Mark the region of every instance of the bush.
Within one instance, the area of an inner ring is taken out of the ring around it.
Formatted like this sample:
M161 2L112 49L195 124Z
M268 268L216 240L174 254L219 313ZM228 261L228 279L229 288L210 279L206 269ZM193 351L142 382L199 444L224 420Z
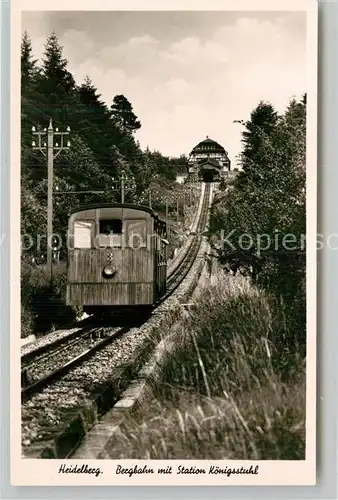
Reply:
M21 269L21 314L22 336L26 336L30 334L42 334L55 327L60 327L66 325L75 320L77 313L77 309L65 305L66 283L66 267L64 263L54 266L52 283L49 283L46 265L38 266L23 261Z
M23 304L21 307L21 338L25 338L34 333L34 319L32 311L30 308Z

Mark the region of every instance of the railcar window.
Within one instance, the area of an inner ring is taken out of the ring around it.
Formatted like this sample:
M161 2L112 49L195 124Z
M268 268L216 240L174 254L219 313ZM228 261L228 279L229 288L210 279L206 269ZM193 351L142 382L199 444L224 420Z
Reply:
M109 247L113 248L122 246L122 241L123 221L120 219L100 219L99 222L99 233L95 241L99 247Z
M82 221L78 220L74 222L74 248L91 248L91 242L93 225L93 221Z
M128 246L135 249L140 248L146 247L147 242L146 225L146 221L141 219L142 220L126 220L126 234L127 238Z
M113 234L122 234L122 220L120 219L101 219L99 222L99 233L108 235Z

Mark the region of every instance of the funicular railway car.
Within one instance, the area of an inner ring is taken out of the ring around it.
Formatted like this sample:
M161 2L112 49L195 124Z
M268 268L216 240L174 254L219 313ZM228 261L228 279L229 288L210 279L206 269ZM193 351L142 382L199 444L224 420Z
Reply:
M67 283L67 305L83 306L84 311L91 313L109 311L129 307L150 307L165 293L167 276L167 241L166 224L148 207L129 204L105 204L83 206L72 212L69 219L68 231L69 239Z

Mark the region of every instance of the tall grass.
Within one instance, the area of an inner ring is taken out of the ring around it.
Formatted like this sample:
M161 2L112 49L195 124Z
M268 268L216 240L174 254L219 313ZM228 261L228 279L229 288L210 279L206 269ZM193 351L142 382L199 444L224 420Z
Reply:
M287 328L286 313L282 306L248 283L245 279L224 276L213 281L197 300L195 307L176 334L176 348L161 367L160 383L153 387L153 401L149 407L141 408L128 418L114 437L109 450L111 458L136 458L171 459L187 458L206 459L305 459L305 351L295 341L295 334Z

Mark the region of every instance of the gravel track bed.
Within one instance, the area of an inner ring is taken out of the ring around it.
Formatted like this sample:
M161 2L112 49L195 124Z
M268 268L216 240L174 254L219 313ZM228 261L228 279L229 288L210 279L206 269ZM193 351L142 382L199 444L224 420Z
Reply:
M52 344L56 341L64 338L65 340L69 336L78 331L79 333L82 329L82 326L79 326L69 329L58 330L54 332L49 333L44 336L39 338L35 341L25 345L21 347L21 356L25 355L32 352L41 347L47 345Z
M47 387L22 404L22 438L23 454L29 451L31 445L39 445L53 439L60 430L60 426L64 427L79 409L89 408L96 398L112 380L116 379L116 400L125 388L120 383L120 376L126 368L131 368L129 380L135 376L140 368L151 354L150 343L154 336L170 326L167 320L176 321L180 314L179 307L179 300L184 292L193 282L197 267L195 263L189 274L173 295L157 308L152 317L142 326L133 328L96 353L84 364L73 369L60 380Z
M133 328L96 353L85 363L73 369L60 380L45 388L38 394L34 395L27 401L22 404L22 444L24 449L37 441L46 441L56 434L58 426L64 423L73 416L75 411L79 408L88 406L110 381L116 377L116 385L118 385L119 375L125 368L132 365L134 370L138 369L136 362L138 355L144 354L144 350L149 343L151 331L161 324L163 317L158 310L165 305L163 304L144 326ZM174 300L170 297L165 304L167 309L169 305L168 302Z
M43 357L43 359L39 360L30 367L27 368L27 374L29 382L32 383L45 377L50 373L54 371L85 351L99 343L105 335L114 333L120 329L118 328L112 329L100 328L100 334L101 338L93 338L94 331L85 333L83 338L77 339L76 343L72 340L62 345L62 350L57 350Z
M85 330L81 328L75 331L73 330L67 334L64 338L54 339L54 341L40 347L48 349L41 352L39 352L39 348L35 348L31 351L21 356L21 368L22 370L29 367L30 364L34 364L39 362L43 362L45 357L51 357L58 354L62 349L71 348L72 345L81 340L81 336L84 340L90 334L89 330ZM62 340L62 343L58 344L55 343L60 340ZM28 359L23 358L26 355L28 355Z

